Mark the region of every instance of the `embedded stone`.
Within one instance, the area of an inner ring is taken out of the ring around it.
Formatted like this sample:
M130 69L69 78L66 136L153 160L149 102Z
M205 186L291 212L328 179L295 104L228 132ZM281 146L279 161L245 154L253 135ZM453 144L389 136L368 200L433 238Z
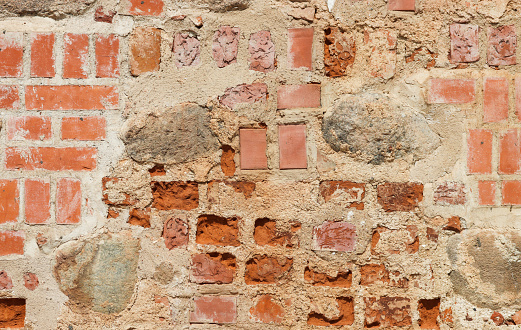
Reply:
M0 12L6 16L37 16L50 17L54 19L61 19L70 15L74 16L83 14L96 0L22 0L24 1L16 0L4 0L0 2Z

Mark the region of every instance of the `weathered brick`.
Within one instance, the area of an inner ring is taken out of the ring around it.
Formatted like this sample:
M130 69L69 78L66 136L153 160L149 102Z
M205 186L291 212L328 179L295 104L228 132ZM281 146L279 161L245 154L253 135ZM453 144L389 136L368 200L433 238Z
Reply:
M222 68L237 62L237 57L240 33L240 29L238 27L222 26L215 32L212 45L212 49L213 57L218 67Z
M199 199L198 184L195 182L169 182L153 181L152 186L153 202L152 207L161 210L171 210L175 209L186 210L191 210L197 208L199 205Z
M386 269L385 265L381 264L368 264L360 267L360 274L361 278L360 283L363 286L367 286L375 284L386 286L384 285L388 285L394 287L403 288L407 288L409 283L408 279L403 277L400 273L396 271L392 273Z
M63 117L61 125L62 140L76 140L89 141L104 140L106 136L106 121L104 117L98 116L93 116L89 117Z
M450 59L452 63L466 63L478 61L480 56L479 51L479 28L477 25L465 24L452 24L449 29L450 31L451 42Z
M21 298L0 298L0 328L22 328L25 326L26 304L26 300Z
M511 129L504 133L500 138L500 154L499 169L499 173L504 174L514 174L518 172L521 168L521 130L517 129Z
M36 274L32 273L25 273L23 277L24 279L24 285L28 290L33 291L39 286L39 280Z
M356 51L356 47L354 39L352 35L341 31L336 27L329 27L325 29L324 56L325 74L329 77L334 77L345 76L348 68L354 64Z
M346 222L342 222L326 221L321 225L313 228L313 249L318 250L341 251L350 252L354 250L356 242L356 226Z
M293 247L292 240L293 234L289 231L285 232L281 232L277 229L276 225L276 221L266 218L262 218L255 221L254 238L256 244L260 245L277 246L281 246L290 248Z
M86 148L62 148L43 147L39 148L6 148L6 168L12 170L16 169L31 170L48 170L53 171L70 170L75 171L94 170L96 167L97 149L88 147Z
M521 181L503 181L502 192L502 204L505 205L521 205Z
M388 3L388 10L397 11L415 11L415 0L389 0Z
M17 222L19 213L19 203L20 199L19 195L18 180L8 180L4 179L0 181L0 214L2 215L0 218L0 224L5 223L10 223Z
M317 286L343 287L347 288L351 287L352 283L352 273L350 270L344 271L338 271L336 276L330 276L327 274L318 272L309 267L306 267L304 273L304 278L306 282L310 282L312 285Z
M403 211L412 211L423 199L423 184L411 182L406 182L404 183L387 183L379 184L377 190L378 202L386 212Z
M17 86L12 86L0 85L0 109L18 109L20 104L19 100L19 91Z
M63 78L88 78L89 54L89 36L86 34L78 34L66 33L64 37L64 48L63 71Z
M521 120L521 77L516 77L515 80L515 110L518 120ZM0 103L1 105L1 101L0 99Z
M465 185L461 183L455 182L446 182L438 186L434 192L434 200L436 204L445 205L461 205L465 204L466 200Z
M230 88L226 89L225 93L221 96L219 98L220 103L234 109L236 108L236 105L242 104L265 103L267 102L267 98L268 92L266 83L254 83L252 84L242 84L235 87Z
M0 34L0 77L21 77L23 69L23 33L19 32L4 32L5 33Z
M33 33L31 36L31 77L55 77L55 57L54 53L55 35L52 33Z
M13 288L13 285L12 280L4 270L0 271L0 290L9 290Z
M27 86L25 93L26 110L105 110L118 109L119 103L119 95L116 87L108 86Z
M235 155L235 151L232 147L227 145L223 145L221 149L222 149L221 164L221 169L224 175L227 176L233 176L235 173L236 169L236 165L234 159Z
M81 184L80 180L69 178L62 178L57 182L56 203L56 224L78 224L81 220L81 211L82 197Z
M245 199L251 198L255 190L256 186L255 182L241 181L230 181L224 180L226 181L212 181L208 183L208 187L207 194L209 203L215 203L218 197L227 187L231 187L236 193L242 193Z
M153 177L158 176L162 176L166 175L166 171L163 164L156 164L155 166L148 170L152 178Z
M292 266L293 260L289 258L277 256L277 257L265 255L255 255L246 262L245 281L247 285L268 284L274 284L286 277Z
M489 27L488 32L489 35L488 40L488 54L487 61L490 66L508 65L512 65L516 64L516 56L517 38L514 25L508 25L510 26Z
M294 28L288 29L288 48L287 50L288 66L291 69L298 69L303 68L307 70L312 70L312 56L313 40L314 30L311 26L310 28Z
M43 224L48 222L50 218L50 184L48 180L30 179L25 179L25 222L31 224Z
M173 217L165 222L162 235L165 241L165 245L167 249L171 250L178 247L187 245L189 237L189 228L187 222L179 218Z
M469 173L491 173L492 169L492 131L484 129L471 129L468 134L467 143L467 165Z
M397 36L395 31L386 29L379 29L379 30L369 33L366 43L370 50L369 61L369 71L371 76L379 78L388 79L392 78L394 76L396 68L396 58Z
M339 314L333 318L329 318L322 314L315 312L311 312L308 316L307 325L324 326L336 326L349 325L353 324L354 320L354 300L350 297L339 297L335 299L338 307Z
M0 256L12 255L13 254L24 255L24 249L25 235L23 231L0 231Z
M448 219L447 223L443 228L443 230L447 230L456 232L457 233L461 232L462 230L461 218L457 216L453 216Z
M164 3L163 0L125 0L126 2L130 2L129 14L133 15L142 16L160 16L163 12Z
M130 37L130 62L131 74L134 76L138 76L144 73L158 71L160 67L161 55L161 30L156 28L148 27L136 27L133 31Z
M116 13L116 11L105 11L102 5L96 9L94 19L97 22L112 23L113 21L113 19Z
M96 77L103 78L114 78L119 77L119 37L113 33L108 35L98 35L96 38L95 52L96 60Z
M303 169L307 168L307 159L306 136L306 125L279 125L279 169Z
M249 309L250 318L253 322L266 323L281 324L284 318L285 314L284 308L272 300L272 296L268 295L262 295L259 299L255 305Z
M190 277L191 281L200 284L227 284L232 283L235 275L236 263L236 258L232 254L212 252L213 253L201 254L197 254L192 256L191 276Z
M198 217L196 237L196 243L201 244L228 246L240 246L240 243L238 239L239 235L238 218L234 217L227 218L214 215L202 215Z
M371 254L375 255L398 254L405 252L410 254L417 253L419 248L419 239L417 233L417 227L414 225L410 225L403 229L398 229L392 230L382 226L378 226L373 232L371 240Z
M275 70L276 66L276 59L275 46L271 39L271 35L270 31L260 31L250 35L249 45L248 50L250 55L249 60L250 66L250 70L253 70L263 72L270 72Z
M504 318L502 314L496 311L493 313L490 318L494 323L497 326L501 326L504 322L505 319Z
M486 122L496 122L508 119L508 110L509 106L508 95L509 84L507 79L503 78L492 78L488 77L484 79L484 104L483 102L484 115L483 120Z
M474 102L475 96L475 81L470 79L430 79L429 82L428 103L435 104L440 104L444 103L453 104L461 104Z
M236 323L237 313L236 298L231 296L203 296L194 298L194 310L190 314L190 323L208 323L225 324Z
M495 205L496 186L496 182L492 181L479 181L478 184L478 200L480 205Z
M127 222L128 223L132 225L140 226L146 228L150 228L151 226L150 222L151 212L150 208L143 209L139 209L135 208L129 211L129 218Z
M321 84L307 84L305 85L283 85L278 87L277 96L277 109L311 108L317 108L321 107Z
M381 327L383 328L411 326L412 322L410 314L410 300L406 298L396 297L382 297L378 298L372 297L364 297L365 305L365 320L364 324L365 328L376 328Z
M257 169L267 169L267 161L266 150L267 146L266 139L266 129L240 129L239 133L240 141L240 166L242 170Z
M200 42L197 37L198 36L188 33L176 33L174 36L172 51L174 54L174 61L175 65L179 68L192 66L196 66L200 64Z
M320 183L320 193L324 199L326 203L332 200L336 200L345 201L348 203L348 207L350 207L362 210L364 209L364 205L363 200L365 196L365 184L346 181L324 181Z
M23 117L17 117L9 118L7 123L8 129L7 134L8 140L46 140L50 139L52 135L51 124L51 117L35 116L25 116Z
M438 318L440 315L440 301L439 297L434 299L422 299L418 301L418 310L420 317L418 324L419 324L420 328L425 329L439 329Z

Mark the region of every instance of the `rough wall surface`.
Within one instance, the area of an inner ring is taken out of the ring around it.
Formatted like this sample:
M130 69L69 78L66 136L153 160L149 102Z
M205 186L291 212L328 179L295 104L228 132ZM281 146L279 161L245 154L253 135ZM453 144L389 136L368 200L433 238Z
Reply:
M521 76L517 61L517 33L521 31L519 0L448 1L444 0L42 0L38 1L0 0L0 142L0 328L55 329L298 329L324 328L483 329L521 325Z

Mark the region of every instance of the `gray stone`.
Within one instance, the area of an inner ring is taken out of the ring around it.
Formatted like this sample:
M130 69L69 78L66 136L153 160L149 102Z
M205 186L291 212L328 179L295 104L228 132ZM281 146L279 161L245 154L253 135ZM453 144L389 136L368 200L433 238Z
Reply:
M51 17L55 19L65 18L68 15L80 15L94 3L98 0L0 0L0 13L6 16L38 16Z
M56 251L56 263L54 269L54 273L60 288L70 299L70 306L83 312L87 308L94 311L108 314L120 312L126 308L132 297L137 279L137 268L140 246L139 241L128 235L104 234L94 239L90 239L70 242L63 245Z
M201 157L206 157L220 149L220 145L215 134L210 128L210 116L207 109L192 103L183 103L169 109L137 116L130 124L123 138L128 153L135 161L142 162L148 161L160 164L168 164L188 162Z
M253 0L193 0L189 1L185 0L179 0L175 3L182 8L191 8L206 9L217 12L238 11L247 9L251 4Z
M398 158L403 158L415 162L427 156L440 145L441 141L440 137L432 131L426 120L419 111L404 111L400 106L395 104L385 95L374 93L368 93L360 95L347 96L340 100L326 112L323 120L322 131L324 139L335 151L345 153L361 161L376 165L386 162L391 162Z

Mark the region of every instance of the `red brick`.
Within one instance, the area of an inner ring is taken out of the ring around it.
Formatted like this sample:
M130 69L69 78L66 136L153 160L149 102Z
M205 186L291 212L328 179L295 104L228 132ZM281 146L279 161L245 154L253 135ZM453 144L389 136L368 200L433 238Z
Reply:
M252 84L243 84L233 87L226 89L223 95L219 97L220 103L227 106L232 109L236 109L236 105L245 104L266 103L267 99L268 91L266 83L254 83Z
M222 68L237 62L238 47L240 35L240 29L236 27L222 26L215 32L212 45L212 49L213 57L216 62L218 67Z
M351 287L352 283L352 273L350 270L344 271L338 271L336 276L330 276L326 273L322 273L315 271L309 267L305 267L304 276L305 281L311 283L315 286L343 287L347 288Z
M6 148L6 168L12 170L16 169L31 170L38 170L38 169L54 171L69 170L75 171L92 170L96 168L96 163L97 149L88 147L86 148L61 148L44 147L40 148Z
M521 205L521 181L505 181L503 182L502 191L502 204L505 205Z
M134 76L138 76L144 73L158 71L160 67L161 55L161 30L156 28L148 27L136 27L133 31L130 37L130 62L131 74Z
M227 145L223 145L221 149L222 149L221 164L221 169L224 175L227 176L233 176L235 173L236 169L236 165L234 160L235 154L235 150L231 147Z
M96 77L105 78L114 78L119 77L119 39L117 35L111 34L109 35L98 35L96 39L95 55L96 57Z
M404 327L411 326L412 324L410 305L410 300L406 298L394 297L381 297L379 298L369 297L364 298L366 308L365 311L365 319L364 324L365 328L377 328L379 327L387 329L393 327Z
M276 59L275 46L271 39L271 35L270 31L260 31L250 35L249 45L248 50L250 55L249 60L250 65L249 69L262 72L267 72L274 71L276 67Z
M24 255L24 247L25 235L23 231L0 231L0 256L12 255L13 254Z
M484 122L496 122L508 119L508 111L509 105L508 94L509 85L507 79L503 78L484 78L484 101L483 105L484 113Z
M352 34L347 32L342 32L338 27L327 27L324 32L324 63L326 76L331 77L335 77L346 76L348 68L352 67L355 60L356 50L356 46L354 38Z
M55 57L54 53L55 37L54 33L34 33L31 37L31 77L55 77Z
M0 328L23 328L25 323L26 307L26 300L19 298L2 298L0 301L0 316L1 314L0 322Z
M516 64L516 54L517 38L514 24L509 26L489 27L488 34L489 34L488 43L488 52L487 63L492 66L507 65L512 65Z
M496 182L492 181L479 181L478 184L478 196L479 204L482 205L494 205L495 203L496 187Z
M174 62L177 68L187 67L192 66L196 66L200 64L200 42L196 35L188 33L176 33L174 36L172 51L174 54Z
M5 33L0 34L0 77L21 77L23 69L23 34L20 32L4 32Z
M8 130L7 134L8 140L46 140L50 139L52 134L51 125L51 117L31 116L26 116L24 117L16 117L8 119Z
M249 314L252 321L262 323L266 323L281 324L285 315L284 308L272 300L272 296L268 295L262 295L254 306L250 308Z
M187 223L183 219L172 217L165 222L163 230L163 237L165 241L165 245L167 249L171 250L178 247L187 245L189 240L188 233L189 227Z
M452 63L466 63L478 61L480 56L479 51L479 28L477 25L465 24L452 24L449 29L450 31L451 42L450 59Z
M397 183L389 182L388 183L378 184L377 190L378 202L386 212L393 212L397 211L408 212L414 210L423 199L423 184L411 182L401 182Z
M306 132L306 125L280 125L279 130L279 169L303 169L307 168Z
M266 150L267 146L266 139L266 129L240 129L240 165L241 169L267 169L267 161Z
M82 199L81 184L80 180L69 178L63 178L58 181L56 196L56 224L75 224L81 222L81 207Z
M86 34L78 34L66 33L64 37L64 48L63 71L63 78L88 78L89 53L89 36Z
M150 221L151 213L151 209L149 208L141 209L133 208L135 209L131 209L129 213L129 217L127 223L131 225L140 226L146 228L150 228L151 226Z
M222 253L212 252L214 253L202 254L197 254L192 256L191 274L190 278L192 282L200 284L228 284L233 282L236 266L236 258L232 254L226 253Z
M99 116L93 117L66 117L62 119L61 132L63 140L82 140L86 141L91 140L101 140L105 139L106 135L106 121L104 117Z
M238 226L239 218L235 217L229 217L229 218L212 215L203 214L198 217L196 236L196 243L200 244L224 246L240 246L240 243L238 239L239 235L239 228Z
M311 312L308 316L307 325L323 326L336 326L349 325L353 324L355 316L354 315L354 303L353 298L349 297L339 297L335 299L338 311L338 314L331 318L317 312Z
M236 298L232 296L203 296L203 297L194 297L194 310L190 314L190 323L210 323L223 324L236 323L237 313Z
M466 200L465 185L461 183L455 182L445 182L437 187L434 193L434 200L436 204L445 205L461 205L465 204Z
M283 279L288 278L288 274L293 264L293 259L279 256L255 255L246 262L245 281L246 285L273 284L277 283Z
M356 226L346 222L340 222L326 221L321 225L313 228L313 241L315 250L344 251L350 252L355 249L356 239Z
M18 180L0 180L0 224L4 223L8 223L17 222L18 217L19 213L19 195Z
M160 16L163 11L164 4L162 0L128 0L130 3L129 13L132 15L145 16Z
M288 49L287 53L288 63L288 67L291 69L295 69L304 68L308 70L312 70L312 58L313 38L314 30L311 26L311 28L296 28L288 29Z
M105 12L103 6L101 6L96 9L95 14L94 20L97 22L113 23L113 17L115 16L116 12L117 11L109 11Z
M504 318L502 314L496 311L494 311L490 318L494 323L497 326L499 326L503 324L505 319Z
M172 182L156 181L152 181L152 188L153 202L152 207L161 210L171 210L175 209L186 210L191 210L197 208L199 205L199 198L198 183L194 182L186 182L176 181Z
M277 93L277 108L280 109L307 108L319 108L321 105L321 84L307 84L305 85L287 85L279 86Z
M1 86L0 87L0 109L18 109L19 105L20 105L19 100L19 94L18 87L16 86L9 86L3 85Z
M47 223L50 218L50 184L47 180L27 179L25 181L25 222L31 224L42 224Z
M388 3L388 8L389 10L398 11L415 11L415 0L389 0Z
M491 173L492 167L492 133L490 130L480 129L470 129L467 140L467 165L469 173Z
M326 203L333 199L340 199L345 200L349 203L347 207L351 207L363 210L364 206L363 200L365 196L365 184L346 181L324 181L320 183L320 193L324 199Z
M300 223L296 222L292 224L292 230L290 231L282 231L277 229L277 225L276 221L266 218L262 218L255 220L254 239L257 245L281 246L291 248L294 246L292 242L293 235L292 231L298 230L300 227Z
M13 288L13 285L12 280L5 271L0 271L0 290L9 290Z
M511 129L504 133L500 138L500 151L499 174L513 174L518 173L521 168L521 130L517 129Z
M429 84L428 103L435 104L441 104L445 103L454 104L473 103L475 99L475 81L470 79L430 79Z
M118 109L119 103L119 95L116 87L110 86L27 86L25 99L27 110L105 110Z
M37 275L33 273L25 273L24 276L24 286L29 290L34 291L39 285L39 281Z
M423 299L419 300L418 305L418 311L420 315L419 323L420 329L439 329L438 318L440 315L440 301L439 297L434 299Z

